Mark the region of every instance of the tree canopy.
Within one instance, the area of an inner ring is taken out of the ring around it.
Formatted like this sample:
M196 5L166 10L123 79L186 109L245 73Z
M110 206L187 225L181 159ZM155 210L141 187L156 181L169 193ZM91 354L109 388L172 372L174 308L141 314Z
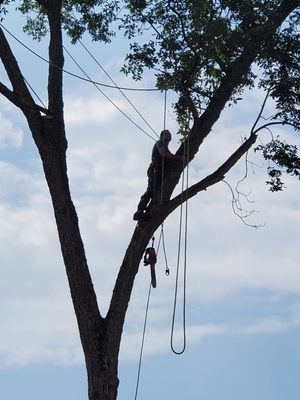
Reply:
M279 123L291 125L298 132L300 128L300 36L299 32L300 10L296 7L274 31L275 15L279 18L285 7L282 1L209 1L187 1L152 1L144 2L142 7L137 7L134 1L129 2L130 14L126 15L124 21L125 33L129 39L135 38L131 43L131 52L127 57L123 72L132 75L134 79L141 79L145 68L156 70L157 86L162 89L173 89L178 95L178 100L175 105L179 122L184 123L190 114L196 119L201 115L215 97L220 96L219 89L227 80L232 78L236 65L244 57L253 53L251 65L230 94L227 101L235 103L241 101L245 88L263 88L271 99L275 102L276 113L269 118L269 123ZM256 148L263 151L264 157L281 167L286 167L287 172L299 176L299 159L295 148L292 159L284 143L278 140ZM280 190L283 185L274 185L274 169L269 169L271 190ZM275 181L279 183L279 169Z

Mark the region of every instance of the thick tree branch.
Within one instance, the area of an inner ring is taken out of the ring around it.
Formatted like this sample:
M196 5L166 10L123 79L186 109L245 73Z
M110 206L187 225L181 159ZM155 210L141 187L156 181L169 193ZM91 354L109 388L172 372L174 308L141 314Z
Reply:
M63 45L61 25L61 1L47 1L45 6L47 10L50 30L49 57L48 93L49 101L49 112L61 120L61 124L63 117L63 67L64 63L63 50Z
M120 343L124 321L132 290L135 277L138 271L140 262L146 247L154 233L163 220L161 215L160 219L153 220L150 224L146 221L137 225L125 254L115 285L108 313L106 318L107 322L107 327L106 340L108 340L107 346L110 346L117 356L120 347L115 344Z
M19 96L2 83L0 81L0 93L4 96L11 102L19 108L21 108L22 104L22 103Z
M20 97L6 86L2 83L0 81L0 93L16 106L21 109L24 105L24 103ZM35 104L37 105L35 105L38 110L44 114L49 116L50 119L52 117L50 116L49 115L49 111L43 107L40 107L42 106Z
M11 50L8 42L1 27L0 27L0 57L5 69L12 86L13 91L9 90L5 85L1 84L0 90L2 94L15 104L18 107L23 111L27 118L32 112L37 111L34 101L27 87L24 79L17 62Z

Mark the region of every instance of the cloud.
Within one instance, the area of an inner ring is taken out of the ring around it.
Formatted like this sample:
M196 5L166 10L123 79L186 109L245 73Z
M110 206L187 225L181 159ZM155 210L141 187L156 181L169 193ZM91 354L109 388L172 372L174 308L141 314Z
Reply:
M23 133L22 129L15 127L11 120L8 120L1 112L0 115L0 148L15 147L21 147L23 142Z
M208 337L215 337L227 335L263 335L278 334L286 330L295 325L294 320L283 320L277 317L255 320L247 325L240 325L234 324L230 325L222 324L212 324L214 323L200 325L192 324L186 326L186 342L187 346L191 346L198 345ZM143 354L146 356L169 352L171 339L171 329L150 327L146 332L144 343ZM138 359L142 337L141 332L133 333L125 332L123 336L121 349L121 356L122 360L134 360ZM179 352L184 348L184 332L182 326L174 329L172 337L172 345L175 350Z
M67 105L65 115L65 120L67 124L72 124L87 125L93 123L101 124L103 123L107 124L112 118L114 118L117 112L116 108L110 103L106 101L99 97L90 98L88 95L86 98L77 96L70 96L66 98L66 103Z
M232 332L236 334L241 334L254 335L263 334L278 333L287 329L288 329L289 325L288 323L277 318L273 318L271 319L259 320L250 325L237 328L233 329Z
M16 300L9 301L5 303L5 308L1 314L0 351L0 356L2 367L7 366L23 366L29 363L51 362L55 364L69 365L82 363L83 357L72 311L72 307L69 301L66 300L64 295L61 299L56 294L51 303L46 297L40 296L36 296L34 300L29 298L26 301ZM14 316L18 315L18 319L14 319L9 316Z

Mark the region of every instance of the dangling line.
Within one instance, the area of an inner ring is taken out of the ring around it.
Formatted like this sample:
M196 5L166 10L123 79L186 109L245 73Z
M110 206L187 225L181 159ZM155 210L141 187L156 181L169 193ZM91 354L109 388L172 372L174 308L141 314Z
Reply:
M166 128L166 117L167 101L167 90L165 90L164 97L164 123L163 127L164 125L164 131Z
M67 74L77 79L104 87L114 89L119 89L128 91L141 92L156 91L160 91L160 89L158 88L134 88L111 85L95 81L88 78L85 78L62 68L53 63L40 55L25 44L19 39L1 23L0 22L0 27L3 29L22 46L27 50L40 59L46 63Z
M26 78L23 75L23 78L25 82L31 90L33 93L37 98L45 109L47 109L46 105L44 104L42 100L37 93L33 88Z
M162 157L162 163L161 180L161 192L160 205L162 205L163 198L164 184L165 166L165 157ZM166 128L166 112L167 96L167 92L165 89L164 98L164 114L163 119L164 117L164 122L163 126L164 126L163 130L167 129Z
M160 243L162 242L164 256L165 262L165 274L168 276L170 274L170 270L168 264L167 254L166 250L164 234L164 229L163 225L164 225L162 222L160 236L159 238L157 250L157 256L160 248Z
M119 88L115 81L113 79L103 67L100 63L94 56L90 51L84 44L80 39L79 42L81 45L90 56L104 73L123 96L131 106L137 113L148 126L157 137L158 137L157 133L156 132L144 117L141 113L131 101L121 88Z
M174 349L174 332L175 320L177 305L178 290L179 276L179 272L180 258L181 248L182 230L183 208L182 203L180 209L179 231L178 244L177 263L176 272L175 287L174 300L172 320L171 335L171 350L177 355L181 355L185 351L186 345L186 340L185 317L185 279L186 275L184 269L183 295L183 312L182 316L183 320L182 319L183 325L183 342L182 349L178 351ZM184 189L184 174L182 180L182 193Z
M188 196L185 200L183 197L184 185L184 172L183 170L182 181L182 194L180 210L180 223L179 227L178 250L177 261L176 276L175 285L174 302L172 319L171 336L171 349L175 355L182 355L186 348L186 287L187 253L187 244L188 222ZM185 215L184 238L184 254L183 277L183 294L182 317L183 341L181 350L177 351L174 346L174 334L175 320L177 305L178 290L179 274L180 256L181 250L182 226L183 214L183 204L185 201ZM186 149L186 142L185 140L184 153L188 161L189 159L189 136L187 142L187 152ZM188 189L188 165L187 163L186 172L186 189Z
M98 85L92 81L90 77L79 64L67 49L63 46L64 51L65 51L76 65L84 74L87 78L106 99L124 116L141 131L150 138L154 141L157 141L154 137L149 134L142 128L130 117L113 101L112 101Z
M151 283L150 283L147 301L145 317L144 322L143 330L142 341L141 345L139 361L137 377L136 388L134 400L138 399L137 398L138 391L139 385L140 375L142 360L143 351L145 335L147 322L148 311L149 307L149 303L151 291Z
M170 272L168 265L167 255L166 250L165 244L164 229L164 221L161 225L161 232L160 237L162 240L164 254L165 262L165 274L168 276ZM164 177L165 171L165 160L163 156L162 165L161 184L161 195L160 204L162 204L163 198ZM165 90L164 97L164 104L163 127L164 131L166 129L167 103L167 90Z

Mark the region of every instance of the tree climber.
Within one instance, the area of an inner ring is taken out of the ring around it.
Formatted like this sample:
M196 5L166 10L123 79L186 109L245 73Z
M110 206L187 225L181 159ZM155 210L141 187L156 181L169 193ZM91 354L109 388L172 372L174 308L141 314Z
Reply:
M169 130L163 130L160 135L160 138L155 144L152 151L151 163L147 171L148 180L148 184L147 188L145 192L141 197L140 201L138 205L137 210L133 217L134 220L139 220L146 216L147 207L150 200L155 199L155 193L159 188L161 184L162 179L162 175L163 165L165 162L164 168L167 168L166 161L171 160L179 161L183 162L183 156L179 155L175 155L171 153L168 147L169 143L171 140L171 134Z

